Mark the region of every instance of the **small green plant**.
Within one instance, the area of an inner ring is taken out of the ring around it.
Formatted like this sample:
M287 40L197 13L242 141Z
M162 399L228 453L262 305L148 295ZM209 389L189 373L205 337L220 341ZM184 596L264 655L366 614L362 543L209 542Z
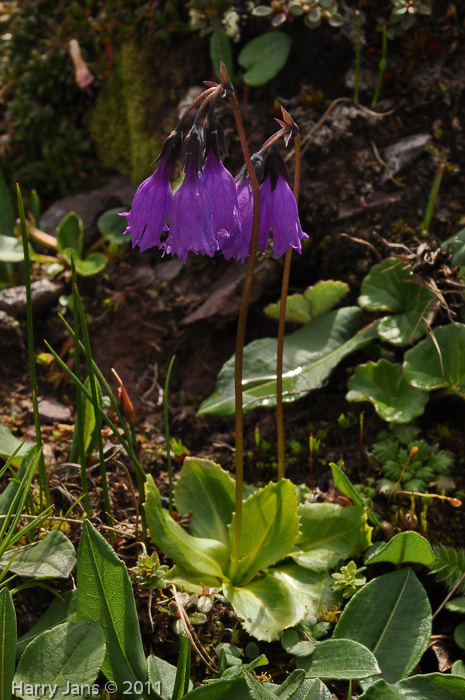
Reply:
M354 561L350 561L348 564L341 567L340 572L336 572L331 575L335 582L332 587L333 590L341 592L344 598L349 598L355 594L360 587L365 585L367 581L366 577L361 575L362 571L366 570L366 567L358 567Z
M137 565L131 569L131 579L137 583L142 589L153 589L157 588L161 589L166 587L166 573L168 569L167 565L162 566L157 553L153 551L152 555L143 553L138 556Z
M402 431L394 429L391 434L384 431L378 436L378 440L372 448L372 453L375 459L375 464L379 465L382 470L384 477L378 481L377 488L382 493L390 493L397 489L406 491L427 492L431 483L435 483L435 489L440 493L446 490L450 490L453 484L450 478L450 472L454 462L452 455L448 452L429 445L425 440L403 435Z

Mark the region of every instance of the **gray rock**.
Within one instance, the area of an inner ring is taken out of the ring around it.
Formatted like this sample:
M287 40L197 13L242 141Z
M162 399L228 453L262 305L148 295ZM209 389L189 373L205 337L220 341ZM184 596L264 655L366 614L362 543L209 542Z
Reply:
M40 419L44 422L50 424L56 422L63 423L70 422L72 415L70 408L53 399L44 399L38 402L38 411Z
M65 286L63 282L57 281L53 281L46 278L31 283L32 305L34 314L42 314L52 306L65 291ZM26 286L18 286L0 291L0 309L4 311L12 317L24 316L26 313Z
M40 220L40 229L51 235L55 235L57 227L67 214L74 211L82 220L85 233L96 223L99 216L107 210L121 205L126 207L129 211L137 186L131 182L130 178L122 175L112 176L102 187L91 191L66 197L55 202L45 211Z

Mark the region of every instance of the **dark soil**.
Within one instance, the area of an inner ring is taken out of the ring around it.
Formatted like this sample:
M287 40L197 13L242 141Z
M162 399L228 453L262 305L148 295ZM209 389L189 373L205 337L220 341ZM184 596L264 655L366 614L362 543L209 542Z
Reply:
M300 204L302 226L309 235L301 256L294 256L290 292L300 291L320 280L337 279L350 284L348 303L355 303L362 278L378 260L389 255L392 245L400 243L414 251L423 240L435 246L464 226L465 132L463 121L465 98L464 10L457 2L454 13L447 13L449 2L436 2L434 20L422 19L413 29L388 44L388 64L379 102L373 109L354 107L348 71L355 63L349 27L339 33L327 27L313 33L301 30L284 73L267 86L250 92L242 114L254 150L273 132L274 96L278 96L300 126L304 148ZM89 327L94 358L116 391L110 368L116 368L136 409L139 454L144 467L155 477L163 495L167 493L166 453L164 448L163 388L170 359L176 355L169 393L170 432L192 454L213 459L228 469L234 470L234 421L197 416L200 400L212 394L219 369L234 352L239 293L215 301L211 291L225 286L229 275L239 275L241 266L219 259L189 258L186 266L162 258L157 250L141 254L127 249L122 259L110 263L103 274L80 281L81 294L91 322ZM385 427L370 404L350 405L345 400L347 381L354 367L366 358L361 354L348 357L334 372L326 386L284 409L286 437L301 444L301 451L288 449L287 475L295 482L311 485L310 460L319 499L340 499L330 480L329 462L342 460L353 481L362 482L372 474L367 455L379 431ZM38 367L39 398L54 398L73 409L70 421L42 427L50 460L50 487L57 514L65 512L80 494L78 475L59 467L67 462L74 419L74 387L54 365ZM275 421L273 411L258 409L246 415L246 479L257 484L275 478ZM28 374L12 355L2 379L0 412L19 437L33 438ZM445 424L452 435L442 446L457 456L456 484L459 489L465 488L461 472L465 452L463 405L449 399L430 401L418 426L434 441ZM263 313L264 305L279 298L281 263L268 262L249 312L247 340L274 335L278 326ZM146 645L175 663L177 656L176 638L170 627L176 616L152 605L155 632L151 631L147 592L135 591ZM364 30L360 103L369 107L376 83L381 39L374 22L379 9L361 8L368 15ZM436 504L430 508L428 536L434 541L461 546L465 524L463 510ZM231 628L237 632L241 649L249 641L231 611L218 602L199 635L210 654L215 643L231 640ZM135 519L134 503L124 470L111 460L108 467L115 518L131 533ZM43 352L43 336L70 362L68 336L53 310L35 320L36 352ZM39 588L24 592L21 604L20 632L26 630L47 605L51 595ZM446 167L428 237L420 231L435 173L442 162ZM280 682L289 670L288 657L278 644L259 646L269 658L272 677ZM382 499L376 506L382 518L390 521L390 532L408 527L409 501L388 510ZM114 547L132 567L140 550L133 536L120 534ZM397 171L402 140L420 135L430 142L428 148L411 151ZM103 524L98 469L91 473L95 524ZM307 439L319 430L325 434L318 452L310 456ZM185 320L210 298L209 316L186 324ZM349 98L334 108L317 130L315 126L335 98ZM228 129L233 160L239 169L238 143ZM426 581L438 606L445 590L430 583ZM255 430L271 447L263 453L255 444ZM429 654L421 671L437 670L436 658ZM350 428L342 429L337 420L342 413L349 417ZM204 667L193 665L197 681L204 677ZM390 157L385 148L397 145L397 157ZM77 544L79 533L74 527L69 534ZM458 654L451 641L448 646L454 659ZM111 445L114 439L106 431L106 444ZM182 457L173 464L178 471Z

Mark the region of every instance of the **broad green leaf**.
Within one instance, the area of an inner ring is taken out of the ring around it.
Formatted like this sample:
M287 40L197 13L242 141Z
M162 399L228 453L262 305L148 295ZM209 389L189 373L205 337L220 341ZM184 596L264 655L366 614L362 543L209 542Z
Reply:
M444 241L441 245L441 250L448 250L452 256L451 263L451 267L465 266L465 227L452 236Z
M127 219L118 214L125 212L125 207L118 207L106 211L97 219L97 227L102 236L113 243L120 245L128 241L127 237L123 235L127 227Z
M302 567L294 563L286 563L269 569L268 573L285 586L291 595L305 607L305 612L316 616L320 615L325 609L336 604L340 601L339 595L332 590L333 580L326 572L316 572Z
M108 679L116 683L120 691L127 688L126 682L133 684L138 680L145 684L147 680L147 671L146 660L142 643L138 617L131 582L125 564L117 555L114 550L86 519L83 526L78 553L77 572L77 588L78 592L77 613L78 620L96 621L101 624L106 644L106 655L101 669Z
M148 678L151 685L152 691L155 694L156 698L160 697L164 700L171 700L175 683L176 673L176 667L162 659L150 654L147 658Z
M252 699L255 700L275 700L276 696L267 686L267 684L263 684L258 681L256 677L249 672L244 671L244 677ZM302 682L305 675L302 672Z
M350 378L348 384L349 391L345 397L349 402L360 401L368 401L372 403L380 417L389 422L404 423L410 422L415 418L422 414L429 397L427 393L411 386L404 377L401 366L382 359L375 363L371 362L357 367L354 373Z
M260 571L278 562L291 552L299 530L299 521L297 515L297 498L294 485L288 479L282 479L277 483L270 483L265 487L258 490L243 502L241 535L239 549L239 560L236 574L233 580L233 585L241 585L250 581ZM231 549L234 535L235 516L233 516L229 534L231 542Z
M333 696L328 689L320 679L312 679L304 681L303 687L304 693L294 700L333 700Z
M465 663L461 660L459 659L454 662L451 668L451 674L456 675L461 677L465 677Z
M198 537L203 537L217 540L229 547L228 525L230 524L235 506L235 482L231 475L211 460L186 457L176 486L175 497L176 506L179 513L184 514L192 511L193 515L189 527L190 533Z
M98 253L91 253L83 259L75 255L74 260L77 273L82 276L89 276L94 275L104 269L107 263L107 259L102 255Z
M0 262L7 262L14 263L23 261L24 257L22 242L18 239L15 238L10 235L4 235L0 234Z
M282 581L270 574L266 574L264 577L255 579L246 585L236 587L228 583L223 584L223 592L233 607L235 612L242 620L242 625L248 632L259 640L272 641L279 638L284 629L294 626L301 620L305 613L304 605Z
M309 287L301 294L295 294L287 296L286 309L286 321L294 323L306 324L315 318L328 312L346 296L349 290L349 286L343 282L331 280L326 280ZM272 318L279 318L281 302L279 301L274 304L270 304L264 308L265 313Z
M4 490L0 497L0 515L6 515L20 487L20 483L27 471L28 466L36 453L36 446L32 446L26 454L22 457L20 466L16 474L16 478L11 480ZM17 454L22 453L22 447ZM15 463L16 459L13 459L11 463ZM2 426L0 424L0 431Z
M295 669L286 679L282 684L276 688L273 688L275 697L279 697L282 700L302 700L302 698L307 697L308 693L306 693L305 682L305 673L301 670Z
M144 505L148 527L154 543L160 548L172 559L174 563L186 570L200 573L206 576L215 577L225 580L225 573L229 564L230 556L228 548L219 541L205 538L194 537L185 531L169 514L167 510L162 507L160 494L151 475L148 475L146 486L146 500Z
M361 312L357 307L346 307L337 311L333 311L317 318L285 338L283 360L283 398L285 402L293 402L322 385L334 368L349 354L363 347L376 337L376 327L372 325L357 332L358 324ZM245 412L260 406L273 407L276 402L276 356L277 340L269 338L254 341L244 348L243 379L243 403ZM199 409L199 414L211 414L225 417L234 415L234 383L235 359L233 355L223 366L218 377L214 394L203 402Z
M74 254L74 259L81 258L83 249L84 233L82 220L75 212L70 212L62 221L59 225L56 232L57 246L59 252L70 262L70 249Z
M359 696L359 700L462 700L465 696L465 679L458 676L448 675L441 673L431 673L433 674L417 675L400 681L394 685L390 685L383 680L380 680L375 683L361 695Z
M9 429L0 422L0 457L5 460L9 458L21 444L23 442L16 437L15 437ZM32 444L28 442L24 442L12 462L15 466L19 466L23 457L24 457L32 446Z
M454 631L454 640L458 647L462 648L460 649L465 649L465 622L463 622L457 626Z
M414 279L413 274L398 258L388 258L372 268L362 283L361 292L358 302L361 307L373 311L389 311L396 315L382 318L378 326L378 334L380 338L395 345L401 346L408 345L422 336L428 327L426 317L435 300L435 295L425 288L420 286Z
M210 684L199 686L184 696L183 700L252 700L244 678L235 678L233 679L220 679Z
M376 659L372 652L360 643L346 639L333 639L316 644L313 655L296 658L296 667L305 669L307 678L326 678L334 680L346 680L355 679L359 680L379 675L381 672Z
M14 605L10 591L4 586L0 591L0 700L9 700L12 696L12 683L15 672L15 655L17 634L16 615Z
M338 505L329 503L312 503L300 505L297 512L300 517L300 533L297 539L291 556L299 565L315 571L324 571L334 567L342 560L358 555L371 544L371 532L372 528L367 525L367 516L364 508L357 506L342 507Z
M201 572L199 571L195 572L191 570L189 571L175 564L167 573L166 578L167 583L175 585L188 591L201 594L205 586L212 588L221 588L222 581L219 577L215 577Z
M19 550L14 550L3 555L0 561L0 568L5 568L13 556L14 558L9 570L22 576L31 577L43 577L68 578L77 561L73 545L61 531L53 530L42 540L38 544Z
M220 79L219 70L221 61L225 64L230 80L234 81L233 68L233 56L230 38L223 30L215 29L212 33L210 39L210 57L212 65L218 79Z
M462 350L465 346L465 324L451 324L438 327L433 330L435 341L429 336L413 348L406 352L404 362L404 371L407 381L414 387L428 391L445 387L465 393L465 354Z
M373 652L377 659L385 680L390 683L394 683L409 674L418 662L426 649L428 644L432 626L431 608L425 590L409 567L377 577L356 593L346 606L335 628L333 638L351 639L362 643Z
M2 171L0 171L0 235L5 236L13 236L15 223L15 218L11 196L4 176Z
M75 621L64 623L42 633L29 644L21 657L14 680L16 695L27 700L38 700L42 698L54 698L54 700L64 700L77 695L81 697L86 694L80 690L83 685L92 686L100 670L105 654L105 639L100 625L96 622ZM73 687L79 692L70 695ZM35 690L30 688L36 685Z
M245 45L239 54L237 61L246 71L243 77L245 83L252 86L261 86L273 79L285 65L288 57L291 45L291 39L287 34L277 31L265 33L253 39Z
M76 619L77 605L77 592L74 588L73 590L67 591L56 597L47 610L31 628L23 635L18 640L16 647L16 657L19 658L28 644L41 633L65 622L73 621Z
M460 613L465 615L465 596L461 596L448 601L445 605L445 608L450 611Z
M417 563L426 566L430 566L435 559L433 551L428 541L418 533L411 531L396 534L389 542L376 542L366 553L364 559L364 564L372 564L382 562L389 562L399 566L404 563Z

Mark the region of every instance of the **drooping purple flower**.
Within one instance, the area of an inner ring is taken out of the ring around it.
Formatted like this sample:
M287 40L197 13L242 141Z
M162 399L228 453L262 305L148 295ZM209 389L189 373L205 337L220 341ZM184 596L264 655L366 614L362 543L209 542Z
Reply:
M214 234L211 200L209 195L199 178L198 172L200 163L201 141L198 129L194 126L186 139L184 164L185 172L185 179L175 194L172 203L170 217L169 235L163 246L165 252L182 258L186 262L189 251L206 255L213 256L218 247L218 241Z
M131 233L133 248L139 244L141 252L155 246L161 246L161 234L167 230L167 221L173 197L169 179L171 170L178 155L182 144L182 131L177 127L164 142L160 155L157 159L158 165L157 170L139 186L133 200L130 212L120 214L127 218L128 224L124 233Z
M211 149L207 156L203 171L200 176L200 181L208 193L212 204L213 228L215 235L221 239L227 237L240 234L240 226L236 186L232 175L217 158Z
M252 231L253 213L253 195L248 180L238 186L237 190L238 214L240 223L240 229L234 234L220 240L220 248L223 254L226 259L234 258L243 262L249 256Z
M273 230L273 248L275 256L279 258L291 247L301 253L301 241L308 236L302 231L295 197L286 179L287 173L283 159L277 148L273 146L270 150L265 165L265 178L260 187L260 211L259 244L262 251L266 250L269 232Z

